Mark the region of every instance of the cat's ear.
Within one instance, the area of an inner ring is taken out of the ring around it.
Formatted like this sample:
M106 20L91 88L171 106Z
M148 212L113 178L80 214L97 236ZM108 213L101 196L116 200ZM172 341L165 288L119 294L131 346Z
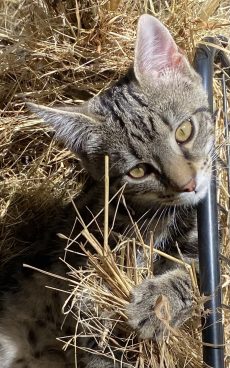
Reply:
M188 63L185 57L179 50L168 29L157 19L150 15L144 14L139 18L135 51L134 71L136 76L139 81L143 78L148 78L152 77L155 78L159 77L163 70L167 68L178 69L182 70Z
M67 148L79 154L79 155L86 150L86 146L92 145L97 135L98 129L98 123L88 114L80 109L75 111L68 111L64 108L52 108L45 106L27 102L27 106L31 111L44 120L44 122L52 126L55 132L57 139L63 141Z

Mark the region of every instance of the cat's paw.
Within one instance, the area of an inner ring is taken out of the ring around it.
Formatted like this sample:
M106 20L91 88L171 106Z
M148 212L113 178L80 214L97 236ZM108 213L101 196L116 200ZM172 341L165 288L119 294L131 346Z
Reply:
M151 279L147 279L138 286L133 289L131 295L131 301L127 307L128 321L129 325L138 332L139 337L143 339L150 338L156 340L160 340L167 335L170 329L181 326L187 319L191 317L194 299L191 287L191 281L186 271L179 269L177 269Z

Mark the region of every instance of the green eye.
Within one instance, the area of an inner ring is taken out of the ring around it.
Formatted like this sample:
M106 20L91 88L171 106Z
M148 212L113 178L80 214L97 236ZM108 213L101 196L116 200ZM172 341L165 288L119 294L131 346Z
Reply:
M128 175L133 178L136 179L143 178L146 174L146 170L144 165L139 165L133 168L133 169L129 171Z
M193 125L191 121L189 120L187 120L180 124L175 133L175 138L178 143L184 143L188 142L191 138L193 134Z

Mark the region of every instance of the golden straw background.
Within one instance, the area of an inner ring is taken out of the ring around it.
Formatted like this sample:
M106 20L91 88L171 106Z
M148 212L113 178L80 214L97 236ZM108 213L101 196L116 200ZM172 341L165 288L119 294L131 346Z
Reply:
M69 105L80 102L98 93L123 74L132 61L137 20L140 14L147 12L157 17L167 25L179 46L185 51L192 62L196 46L204 36L217 34L230 35L230 6L228 1L211 0L207 1L187 0L163 1L107 0L49 0L1 0L0 5L0 107L1 111L0 130L0 232L1 239L0 260L2 266L10 258L25 248L18 241L21 232L29 233L32 226L41 220L49 224L58 214L62 205L70 201L79 191L86 177L85 173L81 171L77 159L63 147L54 142L51 130L25 109L24 100L28 99L51 106L61 102ZM136 367L144 367L147 358L150 368L161 367L186 367L197 368L202 367L199 314L198 309L197 316L189 326L169 338L167 342L154 347L151 342L139 343L129 348L135 350L138 358ZM220 225L222 236L222 271L223 313L225 328L226 367L230 367L230 271L229 214L220 214ZM141 282L142 272L137 270L128 271L122 283L119 275L124 275L124 266L117 254L112 254L111 261L117 273L113 275L112 283L118 280L122 294L116 289L110 296L109 302L119 310L120 318L125 321L124 306L127 301L129 291L133 284ZM107 262L101 258L90 255L92 275L84 286L98 292L104 303L95 300L95 304L99 303L101 308L106 310L108 302L106 292L100 281L111 273ZM218 169L218 194L219 202L229 213L229 195L227 185L227 176L225 168L221 166ZM217 114L217 129L216 136L218 154L226 162L226 144L224 135L223 116L220 110ZM214 84L216 108L220 108L222 95L219 79L220 73L217 65ZM83 274L74 270L76 279L73 295L82 291L76 285L85 278ZM110 340L103 329L97 328L102 335L102 344ZM90 242L94 241L85 228L84 235ZM134 241L130 251L133 255L137 245ZM105 262L105 273L97 268ZM98 256L102 245L96 243ZM135 265L135 258L129 266L131 270ZM148 274L152 276L152 270L149 265Z

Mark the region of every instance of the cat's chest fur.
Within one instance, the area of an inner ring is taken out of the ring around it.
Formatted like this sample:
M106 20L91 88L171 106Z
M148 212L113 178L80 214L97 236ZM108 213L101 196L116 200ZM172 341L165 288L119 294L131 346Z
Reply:
M62 328L62 323L65 318L61 314L61 309L67 296L60 291L56 292L55 289L64 290L67 286L60 281L35 272L29 279L25 278L18 279L19 285L18 291L6 293L2 305L2 319L0 323L4 333L0 334L0 342L5 352L0 355L0 363L3 368L11 368L15 362L19 368L26 366L33 367L40 361L42 365L52 368L72 366L73 362L73 355L64 354L61 350L61 344L53 336L66 336L73 333L73 327L72 321L66 320ZM160 248L169 253L173 250L176 240L179 244L181 238L186 245L186 236L189 240L189 232L195 229L193 225L184 219L186 226L179 222L180 214L177 209L162 208L156 209L150 203L148 207L135 204L124 197L117 201L111 201L109 208L109 226L113 227L113 231L122 235L127 238L137 237L137 227L145 243L149 244L151 234L153 234L154 247ZM104 208L104 188L103 183L95 184L91 183L89 191L85 192L76 200L75 204L84 220L86 225L92 222L93 215L96 216ZM68 236L77 216L73 204L64 210L63 223L57 227L57 232L62 232ZM61 263L56 263L56 257L48 270L52 273L64 276L66 271ZM63 257L64 240L54 241L52 251L57 251L58 256ZM99 226L103 229L103 212L97 219ZM142 264L144 260L140 252L138 259L138 264ZM75 259L71 257L71 266L76 267ZM44 287L49 284L55 290L49 290ZM76 235L81 230L76 225ZM161 264L161 272L165 266ZM96 227L91 225L93 231ZM49 231L47 228L41 231ZM191 216L187 212L187 217Z
M150 238L155 248L169 252L179 244L183 247L183 251L194 253L194 250L191 244L196 242L197 238L196 215L196 211L193 207L187 208L185 207L157 205L150 201L147 203L134 200L125 195L119 196L119 192L111 191L109 205L109 230L125 239L130 239L134 238L150 246ZM94 233L96 225L103 229L104 225L104 182L91 184L90 188L82 197L77 200L75 205L79 208L84 208L85 224L91 224L89 227ZM110 247L116 246L111 239ZM81 209L78 211L81 213Z

